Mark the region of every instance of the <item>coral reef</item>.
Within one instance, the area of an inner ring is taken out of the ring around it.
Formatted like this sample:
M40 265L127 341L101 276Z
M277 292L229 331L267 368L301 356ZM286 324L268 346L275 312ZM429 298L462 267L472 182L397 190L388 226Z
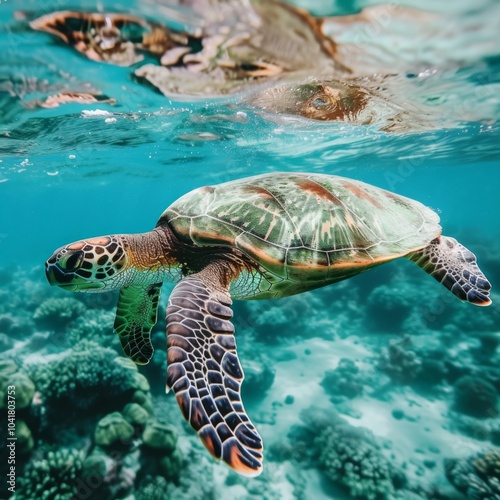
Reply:
M94 441L96 445L104 448L109 447L116 447L121 446L126 447L130 447L132 439L134 435L134 429L130 423L118 412L114 412L102 418L97 424L94 435Z
M378 368L389 376L394 383L408 384L416 380L421 370L421 361L413 350L411 350L412 342L410 336L405 336L400 339L391 339L388 347L382 349L380 355L378 362Z
M15 496L15 500L50 500L54 499L63 500L72 500L76 496L78 484L77 480L82 468L83 460L83 455L81 451L74 449L67 449L62 448L52 451L47 451L43 453L42 457L32 460L28 465L23 476L19 478L18 485Z
M454 388L454 409L459 412L478 418L484 418L493 417L498 414L498 393L494 386L487 381L477 376L465 376L456 381Z
M346 429L336 429L330 426L318 435L314 442L315 447L320 450L319 465L324 471L326 476L334 482L340 484L346 488L351 496L355 498L364 498L369 500L384 499L390 499L395 491L390 465L381 454L380 449L373 444L367 443L362 433L353 431L346 433Z
M36 323L42 327L56 330L57 329L64 329L70 322L83 314L87 308L79 300L72 298L49 298L42 302L39 307L35 310L33 317Z
M172 485L164 478L160 476L146 476L141 485L139 490L135 493L135 500L163 500L167 498L173 498L172 493Z
M341 402L345 399L352 399L363 394L364 388L364 382L363 377L360 373L358 366L351 360L347 358L341 358L336 369L327 371L321 383L327 393L331 395L333 402Z
M141 407L135 403L128 403L122 412L112 412L97 422L94 433L94 446L84 462L81 477L83 483L92 489L94 499L122 498L131 493L136 482L147 476L159 476L169 482L177 483L184 460L177 445L177 432L170 426L159 422Z
M491 500L500 498L500 450L490 450L476 455L461 459L446 459L444 463L446 476L452 485L469 499L474 500Z
M272 387L275 379L275 375L276 371L269 359L265 358L261 360L252 359L245 363L245 379L242 388L242 392L243 400L249 403L252 403L263 398L268 390Z
M387 460L372 433L363 427L354 427L350 425L334 411L327 411L316 408L308 408L301 416L306 426L294 428L289 435L291 445L294 450L291 457L308 462L317 467L335 484L343 488L354 498L360 498L370 500L388 500L394 498L396 491L402 489L406 483L406 476Z
M385 284L377 287L372 291L368 298L366 306L367 314L366 320L370 322L370 327L375 327L384 331L399 331L404 320L408 315L412 306L412 301L403 286L385 285Z
M125 498L132 492L136 478L139 465L139 450L131 451L127 454L116 451L108 452L96 446L84 461L81 473L78 478L82 489L87 491L89 497L96 500L119 499Z
M114 332L113 328L115 313L112 311L98 309L96 310L88 310L75 321L68 326L66 334L67 344L73 346L83 340L94 342L102 347L107 347L112 348L120 354L123 353L118 337Z
M33 366L32 371L33 378L47 408L56 412L58 408L65 407L65 418L68 411L76 413L96 411L100 412L120 408L129 401L135 390L149 391L149 386L144 377L138 373L135 365L124 358L117 357L115 352L91 342L82 342L74 347L74 350L64 352L55 359L46 363Z

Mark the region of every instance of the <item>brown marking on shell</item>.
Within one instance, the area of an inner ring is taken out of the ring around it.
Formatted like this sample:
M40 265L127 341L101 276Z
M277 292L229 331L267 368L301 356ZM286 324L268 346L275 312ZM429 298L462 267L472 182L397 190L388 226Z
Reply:
M302 23L308 25L314 34L317 41L328 56L334 59L338 52L337 45L330 37L326 37L323 32L323 27L324 21L320 18L314 18L307 10L283 2L281 5L283 9L285 9L291 12L301 19Z
M322 198L327 200L331 202L337 206L343 206L342 202L338 198L325 188L321 185L317 183L306 178L299 178L296 182L300 189L307 192L312 194L321 199Z
M192 230L191 234L192 238L199 240L214 240L214 232L205 232L198 230ZM229 245L234 245L235 239L228 236L217 234L217 242L225 242Z
M205 186L201 188L200 187L199 192L203 192L212 193L215 191L215 187L209 186Z
M256 194L260 196L262 198L271 199L269 198L274 198L272 194L267 190L266 189L259 186L253 185L249 184L251 185L244 186L243 189L246 192L250 194Z
M382 193L388 198L394 200L399 200L400 198L399 196L394 193L385 190L381 190Z
M340 182L345 188L351 192L358 198L367 201L377 208L383 208L381 204L373 197L366 191L361 188L355 184L346 181Z

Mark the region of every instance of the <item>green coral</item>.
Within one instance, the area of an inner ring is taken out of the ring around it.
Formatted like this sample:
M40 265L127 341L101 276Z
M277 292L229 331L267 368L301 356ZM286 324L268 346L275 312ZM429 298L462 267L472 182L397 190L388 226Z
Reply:
M327 393L331 395L333 402L341 402L346 399L352 399L362 395L364 389L363 378L359 372L359 369L351 359L341 358L336 369L326 371L321 384Z
M17 441L16 449L22 454L27 454L33 449L34 445L34 440L31 431L28 426L24 420L17 420L16 423L15 433Z
M121 358L117 358L115 352L109 349L103 348L94 343L88 342L75 346L75 350L65 351L55 360L33 367L33 376L44 403L51 410L56 411L61 407L65 408L65 417L69 409L79 413L95 410L101 411L112 410L122 408L125 403L129 401L136 390L144 386L143 378L137 371L137 367L133 364L123 363Z
M172 426L150 419L147 423L142 434L143 448L143 472L152 475L159 475L170 481L177 481L183 464L183 458L181 453L177 446L177 431Z
M132 440L134 435L134 429L130 423L125 420L121 413L117 412L113 412L102 418L97 424L94 435L94 440L97 445L102 447L117 446L130 446Z
M104 347L109 347L122 354L122 351L118 337L114 332L113 328L115 315L113 311L99 310L86 310L77 321L73 321L67 328L66 337L69 345L74 345L83 340L92 341Z
M422 369L422 363L418 356L412 349L413 345L410 337L406 335L399 339L391 339L388 347L381 350L380 356L378 362L378 368L389 376L393 382L404 384L408 384L414 382L418 377Z
M40 304L40 305L35 311L33 317L37 324L44 327L52 329L57 329L65 327L66 325L84 313L86 309L84 304L77 300L72 298L49 298Z
M146 423L150 416L148 412L143 407L138 404L133 402L134 403L128 403L124 408L122 412L123 416L129 423L135 426L143 427Z
M407 292L404 286L396 286L380 285L373 290L368 298L366 307L367 309L367 319L370 323L370 327L375 326L384 331L398 331L409 314L413 305L412 297Z
M16 409L22 409L26 408L31 404L35 391L35 386L32 380L26 373L19 371L16 363L11 360L7 359L0 361L0 408L6 408L9 395L9 387L13 387L15 388L10 390L11 394L15 399Z
M147 475L135 495L135 500L164 500L171 497L171 485L163 476L151 476Z
M397 492L405 487L407 480L405 474L386 459L374 435L366 428L352 426L335 411L319 408L313 406L301 412L301 419L306 425L293 427L289 435L291 447L286 453L290 454L290 458L318 468L334 483L348 492L351 497L369 500L392 500Z
M161 476L170 481L177 481L183 464L183 457L181 451L177 447L170 455L163 457L159 460L158 469Z
M263 399L273 384L275 379L275 369L270 360L266 359L259 360L255 359L251 359L246 362L245 369L245 380L242 389L242 397L248 404Z
M484 476L491 478L496 479L497 482L500 481L500 450L492 450L487 452L482 455L479 455L477 459L473 461L473 465L478 472Z
M174 427L170 426L171 425L161 423L155 420L151 419L147 423L142 436L143 441L146 446L152 449L160 451L164 453L170 453L174 451L177 443L177 432Z
M42 458L32 460L28 465L23 476L18 481L18 487L15 494L15 500L31 500L35 499L40 500L71 500L75 498L77 486L77 479L82 468L83 458L82 452L72 449L58 449L60 450L46 452Z
M459 412L477 418L482 418L495 417L498 413L498 394L496 388L487 381L477 376L463 376L455 383L454 390L454 409Z
M496 450L491 450L479 454L461 459L445 459L444 465L446 476L450 482L457 490L461 492L468 498L474 500L491 500L500 498L500 451Z
M327 475L332 481L345 487L352 497L370 500L380 500L391 499L395 491L393 483L390 465L381 454L380 450L376 446L365 441L361 436L354 433L346 433L345 429L338 431L331 427L324 430L315 440L315 446L320 449L319 462Z

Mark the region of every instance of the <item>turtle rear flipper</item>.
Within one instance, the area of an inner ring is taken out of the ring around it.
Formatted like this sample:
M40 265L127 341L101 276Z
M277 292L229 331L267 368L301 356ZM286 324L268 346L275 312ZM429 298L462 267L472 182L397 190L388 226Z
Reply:
M491 304L490 293L491 285L477 265L476 256L453 238L442 236L433 241L422 250L409 254L408 258L414 262L430 275L440 282L460 299L482 307Z
M247 415L241 401L240 389L244 375L237 356L233 324L229 321L232 316L231 301L221 267L217 262L198 273L188 276L176 285L170 296L166 314L168 351L167 388L173 389L184 417L198 434L205 446L216 459L221 459L237 472L247 476L258 476L262 470L262 440Z

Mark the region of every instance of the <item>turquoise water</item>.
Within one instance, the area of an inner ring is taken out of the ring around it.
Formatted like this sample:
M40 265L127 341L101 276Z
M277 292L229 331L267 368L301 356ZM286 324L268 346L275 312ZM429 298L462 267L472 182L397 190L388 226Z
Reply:
M391 58L407 60L398 76L388 80L390 93L406 106L423 106L429 125L425 130L385 133L379 125L319 122L270 112L248 105L253 90L226 98L172 100L131 78L131 69L93 62L46 34L30 31L23 19L38 11L36 2L0 3L0 378L3 390L15 380L18 387L16 471L16 498L218 498L319 499L378 498L499 499L498 455L488 455L496 467L477 461L500 445L500 421L498 417L500 314L497 287L500 282L499 99L500 57L494 19L498 19L497 1L418 5L446 14L441 31L423 32L399 54L393 46ZM410 262L399 260L347 281L324 289L276 301L236 303L234 320L241 362L247 376L243 387L244 405L265 442L264 474L255 479L243 478L213 461L179 413L173 394L164 395L165 369L164 309L170 285L165 285L158 324L153 337L156 353L152 364L139 370L143 378L114 359L122 354L112 331L115 295L72 295L48 286L42 265L56 247L78 239L105 234L149 231L165 208L190 189L272 171L317 172L348 176L418 200L439 213L444 234L456 237L477 255L479 264L492 283L493 304L487 309L462 304ZM150 425L168 424L169 447L159 450L145 444L144 424L134 423L134 434L112 447L96 448L96 428L103 417L135 402L150 412ZM117 103L67 104L49 110L31 105L62 86L97 90ZM43 13L67 9L128 11L151 18L156 9L152 2L58 2L45 7ZM366 4L334 7L333 2L300 2L318 15L351 14ZM390 47L390 32L399 37L396 20L388 25L389 35L374 38L368 45ZM6 450L7 410L1 409L2 453ZM28 492L31 484L42 484L48 496ZM0 498L9 498L6 481L2 480ZM419 51L419 40L434 50ZM9 471L2 457L2 478ZM87 482L89 469L98 483Z

